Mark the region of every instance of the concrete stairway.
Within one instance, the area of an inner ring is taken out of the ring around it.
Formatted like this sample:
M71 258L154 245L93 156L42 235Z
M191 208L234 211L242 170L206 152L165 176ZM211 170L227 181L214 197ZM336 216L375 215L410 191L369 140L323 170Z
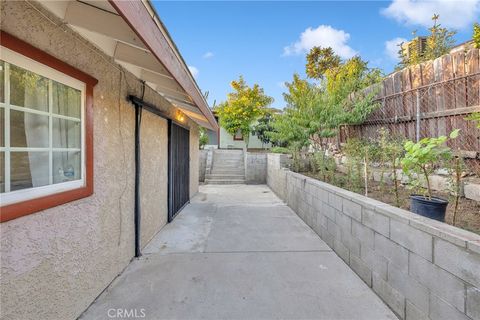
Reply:
M205 175L205 184L245 184L245 179L244 156L243 150L229 150L217 149L213 151L212 165L210 173Z

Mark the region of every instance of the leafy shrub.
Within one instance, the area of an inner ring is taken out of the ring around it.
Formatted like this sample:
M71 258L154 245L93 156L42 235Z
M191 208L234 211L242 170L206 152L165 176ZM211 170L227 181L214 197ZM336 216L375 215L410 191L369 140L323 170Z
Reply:
M396 204L397 207L400 207L400 202L398 188L397 168L399 167L399 160L397 160L401 157L403 150L403 144L400 140L395 138L391 136L389 131L382 127L378 132L378 144L380 152L379 155L379 159L381 171L380 188L383 189L384 185L384 176L385 170L389 167L391 172L391 176L393 181L393 192L395 196Z
M459 128L450 133L449 137L445 136L441 136L437 138L425 138L416 143L409 141L404 143L405 155L401 160L402 170L409 178L408 182L411 187L417 190L423 189L423 182L425 182L427 189L427 194L423 196L428 196L428 200L432 198L432 192L429 177L434 171L436 166L452 159L453 155L450 148L444 145L448 140L456 138L459 133Z
M468 120L473 121L476 123L476 127L480 129L480 112L470 114L470 115L464 119Z
M207 143L208 145L209 139L205 128L201 127L200 126L199 133L199 147L200 149L204 149L204 147Z
M289 154L290 154L290 150L288 148L282 147L274 147L270 149L270 152L274 153Z
M318 171L322 180L331 183L335 184L335 180L336 174L335 174L337 167L334 157L329 156L324 152L318 152L314 154L314 160L316 167L316 171Z
M347 179L351 182L351 186L352 190L356 192L360 191L361 187L362 175L362 141L357 138L349 138L344 146L344 152L347 158Z

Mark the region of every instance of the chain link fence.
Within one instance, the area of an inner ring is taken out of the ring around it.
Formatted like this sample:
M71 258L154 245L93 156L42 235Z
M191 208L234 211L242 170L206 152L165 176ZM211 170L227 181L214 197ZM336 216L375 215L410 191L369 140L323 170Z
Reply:
M380 87L380 91L376 99L380 106L363 124L359 125L342 127L338 138L340 143L344 142L350 137L373 139L377 137L380 129L384 128L388 130L392 137L417 141L425 137L436 137L448 134L455 129L461 129L459 137L451 140L447 143L457 154L462 155L468 168L480 176L480 130L476 126L476 122L464 119L475 112L480 112L480 76L479 49L472 49L465 52L459 52L443 56L433 61L428 62L399 71L387 77Z

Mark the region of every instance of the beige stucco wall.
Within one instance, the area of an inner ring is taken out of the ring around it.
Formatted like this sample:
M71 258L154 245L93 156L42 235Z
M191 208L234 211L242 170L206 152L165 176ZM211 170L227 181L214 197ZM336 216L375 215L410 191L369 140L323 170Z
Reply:
M99 80L94 90L94 195L1 224L1 277L0 281L1 299L0 319L76 319L112 280L128 265L134 254L134 230L133 225L134 195L134 108L124 99L129 94L141 95L141 84L132 74L125 72L108 57L66 26L35 2L29 2L43 13L41 14L26 2L1 1L1 29L86 72ZM142 224L142 244L146 243L166 222L167 153L166 146L166 126L165 121L144 112L142 127ZM175 112L166 101L147 86L144 98L167 112ZM192 166L198 165L198 152L191 152ZM191 187L194 192L198 185L198 175ZM186 125L196 128L189 120ZM197 170L192 170L192 181Z
M190 143L190 165L189 169L190 173L190 197L192 197L198 192L199 180L199 165L200 167L199 158L199 132L198 127L192 127L190 130L190 137L189 135Z
M168 172L168 125L166 120L144 110L142 113L141 128L140 132L141 136L141 152L140 156L141 162L140 192L141 198L141 241L142 247L146 245L151 238L167 223L168 217L167 204Z

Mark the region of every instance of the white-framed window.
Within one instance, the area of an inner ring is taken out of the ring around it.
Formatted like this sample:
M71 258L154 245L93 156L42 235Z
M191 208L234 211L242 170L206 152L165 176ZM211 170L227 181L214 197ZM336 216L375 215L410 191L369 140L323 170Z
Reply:
M85 83L4 47L0 47L0 200L2 206L74 189L85 186Z

